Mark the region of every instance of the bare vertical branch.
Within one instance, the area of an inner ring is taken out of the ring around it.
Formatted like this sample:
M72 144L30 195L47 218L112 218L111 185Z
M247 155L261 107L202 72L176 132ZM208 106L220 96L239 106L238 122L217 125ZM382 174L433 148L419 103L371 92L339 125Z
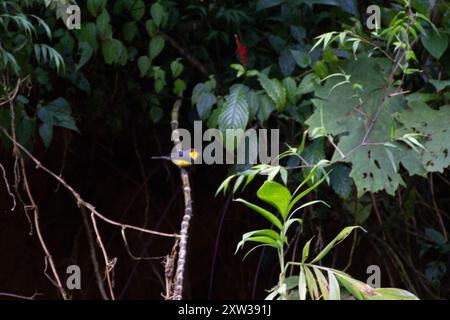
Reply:
M190 220L192 216L192 204L191 191L188 172L184 169L180 167L180 172L184 198L184 204L185 210L181 225L178 255L177 266L175 275L175 279L173 296L173 300L181 300L183 296L183 287L187 249L187 242L188 240ZM171 125L172 133L172 139L176 149L182 149L178 131L178 122L179 110L181 106L181 97L173 104Z

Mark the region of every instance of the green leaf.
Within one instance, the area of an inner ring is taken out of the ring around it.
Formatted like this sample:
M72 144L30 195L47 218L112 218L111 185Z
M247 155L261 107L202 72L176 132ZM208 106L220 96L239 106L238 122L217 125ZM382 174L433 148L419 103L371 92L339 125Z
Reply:
M315 267L312 267L314 272L320 289L320 293L322 294L322 298L325 300L329 300L328 282L327 281L325 277L319 268Z
M434 30L430 30L428 35L424 34L421 35L421 41L424 46L426 49L434 58L439 59L443 54L446 50L448 46L448 35L442 32L437 32Z
M272 113L272 112L276 110L276 106L273 102L267 95L263 94L264 95L259 95L259 107L256 115L258 119L260 122L264 122L268 120L268 119Z
M205 120L209 118L212 108L216 103L217 101L216 96L210 93L205 93L201 94L197 101L196 106L197 111L199 115L200 119Z
M264 183L257 192L258 198L275 207L279 212L284 221L288 214L287 210L292 196L288 189L282 185L276 182L270 181L265 181Z
M290 212L297 202L312 191L316 189L327 177L326 175L325 175L312 186L308 188L302 192L298 195L294 197L289 205L288 210Z
M163 115L163 110L158 106L152 106L150 110L150 117L154 124L158 122L162 119Z
M184 81L180 79L176 79L174 83L174 91L173 89L174 94L179 95L181 95L186 89L186 85L185 81Z
M313 274L310 269L306 266L304 266L306 278L308 289L311 299L315 300L318 299L319 295L317 284Z
M138 28L136 22L132 21L128 21L130 22L126 22L123 27L123 36L124 40L128 42L132 42L138 32Z
M104 60L106 64L112 64L117 62L120 56L122 48L122 45L120 41L116 39L108 39L103 42L102 47L102 52Z
M149 36L153 38L154 37L156 36L157 31L157 27L155 23L152 19L148 19L145 24L146 30Z
M440 80L433 80L433 79L428 81L435 87L437 92L439 92L446 88L446 87L450 86L450 80L444 80L438 81Z
M299 294L300 300L306 300L306 293L307 289L306 280L306 276L305 271L303 266L301 266L300 269L299 282L298 286L299 290Z
M367 297L367 299L372 300L420 300L415 295L408 291L402 289L392 288L377 288L373 290L377 293L373 296Z
M401 137L406 134L415 133L427 138L422 142L424 149L420 149L419 153L409 149L422 164L425 169L430 172L443 172L450 164L450 132L449 128L450 110L450 105L444 106L437 110L431 108L422 101L411 101L408 108L402 112L395 114L395 119L399 121L404 127L396 130L396 138Z
M140 72L140 76L143 77L148 74L149 69L150 71L151 64L150 59L146 56L140 56L138 60L138 67Z
M333 273L329 270L327 270L328 279L329 287L329 299L332 300L340 300L341 298L340 293L340 289L339 284L336 278Z
M387 61L361 56L357 61L347 61L341 65L343 73L349 76L350 82L336 87L334 86L342 80L337 77L328 78L324 86L317 86L315 93L320 102L316 105L315 112L306 122L309 126L310 135L316 130L323 128L328 135L332 136L341 152L335 151L332 157L331 162L346 162L351 164L350 176L356 184L358 198L367 192L376 192L384 189L388 194L394 195L397 188L405 183L399 173L399 165L402 164L410 174L421 174L424 170L417 159L417 154L401 143L394 143L397 149L383 144L392 142L390 135L393 116L404 108L405 102L402 96L389 97L390 91L386 91L386 81L379 63ZM367 124L377 114L376 120L369 131ZM388 156L387 149L391 152L393 157ZM344 153L345 159L341 156L340 152ZM355 83L361 86L355 88ZM362 144L364 139L366 144Z
M359 228L363 229L362 228L358 226L348 226L350 227L345 227L325 248L310 262L311 264L321 260L332 248L347 238L347 237L354 229Z
M142 0L134 0L133 3L132 7L130 9L131 13L131 17L136 21L140 21L143 17L145 15L145 11L146 7L144 1Z
M222 112L219 116L218 122L220 130L224 131L227 129L244 129L246 128L249 116L248 105L246 98L245 100L248 91L248 87L240 84L235 84L230 89L230 94L226 96L225 101Z
M157 27L161 27L163 21L164 21L166 14L163 6L158 2L156 3L154 3L151 7L151 15L154 22Z
M170 67L172 73L172 77L175 78L177 78L183 71L184 67L182 63L180 63L180 58L177 59L171 62Z
M282 84L286 91L287 98L290 103L294 105L297 104L298 101L297 96L297 85L295 81L292 77L287 77L283 79Z
M53 135L53 126L50 125L46 123L42 123L44 124L41 124L38 131L39 131L39 134L46 148L48 148L51 142Z
M264 73L259 73L258 80L262 87L266 92L267 94L272 100L276 105L279 111L283 111L286 103L287 94L286 96L286 90L277 79L269 79Z
M281 230L283 227L281 221L274 215L270 212L264 209L245 200L241 199L237 199L234 201L240 202L244 204L251 209L255 211L265 218L267 220L270 222L279 229Z
M301 262L304 263L307 259L309 257L310 245L310 244L312 240L312 237L305 245L303 248L302 253L302 258Z
M311 58L309 52L305 50L291 50L291 53L297 64L299 66L302 68L307 68L310 66L311 62Z
M268 244L272 246L275 245L280 242L280 235L273 230L269 229L260 229L262 230L257 230L245 233L242 238L242 239L238 244L235 253L240 249L242 249L244 245L247 241L252 241L251 239L255 239L256 238L260 240L258 241L254 241L255 242L259 242Z
M273 7L278 5L282 3L284 1L280 0L259 0L256 5L256 11L258 11Z
M159 55L164 48L165 46L165 40L160 36L155 36L155 37L151 39L149 46L149 56L151 61Z
M335 164L331 167L330 180L330 184L335 193L340 197L344 199L348 198L351 195L353 182L349 175L351 170L348 166L341 164Z
M78 47L78 52L80 56L80 59L78 63L76 64L75 69L77 71L78 71L89 61L92 56L93 52L93 48L86 42L79 42Z
M99 32L104 38L108 38L110 37L112 32L112 28L110 22L110 16L107 10L105 8L97 18L96 21L97 28Z

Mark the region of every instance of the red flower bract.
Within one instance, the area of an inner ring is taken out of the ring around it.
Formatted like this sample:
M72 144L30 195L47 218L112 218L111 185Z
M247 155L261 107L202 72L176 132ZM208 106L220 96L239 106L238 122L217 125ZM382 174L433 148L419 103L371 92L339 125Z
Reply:
M243 66L245 67L247 63L247 47L241 43L237 34L234 34L235 39L238 53L241 60Z

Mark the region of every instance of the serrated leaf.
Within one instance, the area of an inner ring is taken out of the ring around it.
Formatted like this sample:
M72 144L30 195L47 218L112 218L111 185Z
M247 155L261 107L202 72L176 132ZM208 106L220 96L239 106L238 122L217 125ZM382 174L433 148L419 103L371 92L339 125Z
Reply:
M269 79L264 73L259 73L258 80L262 87L275 104L279 111L283 111L286 103L286 90L277 79Z
M419 134L426 138L422 142L424 149L420 148L419 153L414 153L420 160L425 169L430 172L441 172L450 165L450 131L449 127L450 111L450 106L442 106L439 110L431 109L426 103L419 101L410 101L409 108L402 112L395 114L395 118L404 126L396 131L396 136L399 137L412 132Z
M398 170L400 163L407 168L410 174L418 174L422 171L419 164L413 160L418 158L414 151L398 143L393 143L399 148L393 148L383 144L391 142L390 133L393 115L404 108L405 101L402 96L389 97L386 88L386 80L377 59L362 56L356 61L346 62L341 66L344 73L349 76L350 82L337 87L331 92L332 88L342 80L337 77L329 78L323 86L317 86L315 93L320 100L315 112L306 122L310 127L310 134L322 128L338 142L337 146L341 152L335 151L331 161L351 162L351 169L350 176L356 184L358 197L362 196L365 192L376 192L384 189L388 194L393 195L398 187L405 184ZM376 114L376 120L368 131L370 121ZM391 151L394 161L387 156L386 149ZM357 83L359 87L355 87L351 84ZM343 160L340 152L346 156Z

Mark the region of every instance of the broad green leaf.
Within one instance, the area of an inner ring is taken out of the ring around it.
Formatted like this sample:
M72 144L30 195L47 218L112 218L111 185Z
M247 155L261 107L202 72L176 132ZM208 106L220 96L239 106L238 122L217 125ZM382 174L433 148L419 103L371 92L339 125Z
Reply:
M283 219L284 221L288 214L287 210L292 196L288 189L282 185L276 182L272 181L265 181L264 183L257 192L258 198L275 207L278 211Z
M330 180L330 184L335 193L340 197L344 199L348 198L351 195L352 191L353 182L349 175L351 170L347 165L339 164L335 164L331 167Z
M130 22L126 22L123 27L123 32L122 30L124 40L128 42L132 42L138 32L138 28L136 22L134 21L128 21Z
M205 93L201 94L197 101L196 106L197 111L199 115L200 119L205 120L209 118L212 108L216 103L217 101L216 96L210 93Z
M443 54L446 50L448 46L448 35L442 32L437 32L433 30L430 30L428 34L422 34L421 39L422 44L423 44L426 49L434 58L439 59Z
M161 27L166 15L164 8L158 1L151 6L151 15L154 22L157 27Z
M439 92L446 88L450 86L450 80L444 80L438 81L440 80L432 80L434 79L428 81L437 89L435 90ZM426 102L425 100L424 102Z
M150 110L150 117L153 123L157 123L158 122L162 119L163 115L163 110L158 106L152 106Z
M450 110L450 105L443 106L438 110L430 108L428 105L420 101L411 101L408 108L402 112L395 114L395 118L404 126L396 130L396 137L401 137L405 134L413 133L417 133L426 137L422 143L424 147L418 153L410 149L419 160L427 171L432 172L441 172L450 165L450 132L449 128Z
M80 56L79 62L77 64L75 68L76 71L78 71L89 61L92 56L93 52L93 48L90 46L88 42L79 42L78 47L78 53Z
M183 80L179 79L176 79L174 83L174 88L173 90L174 94L178 95L182 95L182 94L186 89L186 84Z
M257 113L257 117L260 122L264 122L267 121L270 116L272 112L276 110L276 107L272 100L265 94L261 94L263 95L259 95L259 108Z
M276 6L282 3L284 1L280 0L258 0L257 4L256 5L256 11L258 11Z
M150 60L152 60L158 56L164 48L165 44L165 43L164 39L160 36L155 36L157 37L152 38L149 45L149 54Z
M150 71L151 64L150 59L146 56L140 56L138 60L138 67L140 72L140 76L143 77L148 74L149 69Z
M356 184L358 197L362 196L366 192L376 192L384 189L388 194L393 195L398 187L405 184L398 170L400 163L407 169L410 174L421 174L424 168L420 164L414 151L399 143L394 143L398 148L389 147L383 144L391 142L390 133L394 114L403 110L405 102L402 96L388 97L390 91L386 91L386 81L379 63L387 61L360 56L358 60L344 62L341 66L344 73L350 77L350 82L339 86L330 92L334 86L342 80L337 77L328 78L324 86L317 86L315 93L316 97L320 99L320 104L316 106L316 111L306 122L310 127L310 135L315 129L324 128L327 134L332 136L340 152L335 151L332 158L332 162L343 161L351 164L350 176ZM367 123L377 114L370 131ZM392 158L388 157L386 150L390 150L393 156ZM360 87L353 87L356 82ZM341 156L340 151L344 154L345 158Z
M305 50L291 50L291 53L297 64L299 66L302 68L307 68L310 66L311 62L311 58L309 52Z
M180 63L180 59L175 59L177 60L172 61L170 65L171 73L172 71L172 76L173 78L177 78L183 71L184 67L182 63Z
M245 200L241 199L237 199L234 201L240 202L244 204L251 209L257 212L258 213L275 226L280 230L284 227L283 226L280 220L273 214L265 209L264 209Z
M107 10L105 8L97 18L96 21L97 28L100 34L105 38L109 38L110 34L111 36L112 28L110 22L111 19L109 14Z
M146 8L146 6L143 0L134 0L133 3L133 4L130 9L131 13L131 17L136 21L140 21L142 19L145 14Z
M103 42L102 47L102 52L104 60L106 64L112 64L117 62L121 54L122 46L121 42L119 40L115 39L108 39Z
M227 129L245 129L247 125L249 115L248 106L246 99L245 99L248 91L248 87L239 84L233 85L230 89L230 93L225 99L224 108L218 119L219 123L219 127L223 132Z
M450 87L450 80L430 80L429 82L435 87L437 92L441 91L448 87ZM426 102L425 100L424 102Z
M279 111L283 111L286 103L286 90L281 84L279 80L275 79L269 79L264 73L259 73L258 80L262 87L275 104Z
M359 228L363 229L362 228L358 226L348 226L350 227L345 227L325 248L310 262L314 263L321 260L332 248L347 238L347 237L354 229Z

